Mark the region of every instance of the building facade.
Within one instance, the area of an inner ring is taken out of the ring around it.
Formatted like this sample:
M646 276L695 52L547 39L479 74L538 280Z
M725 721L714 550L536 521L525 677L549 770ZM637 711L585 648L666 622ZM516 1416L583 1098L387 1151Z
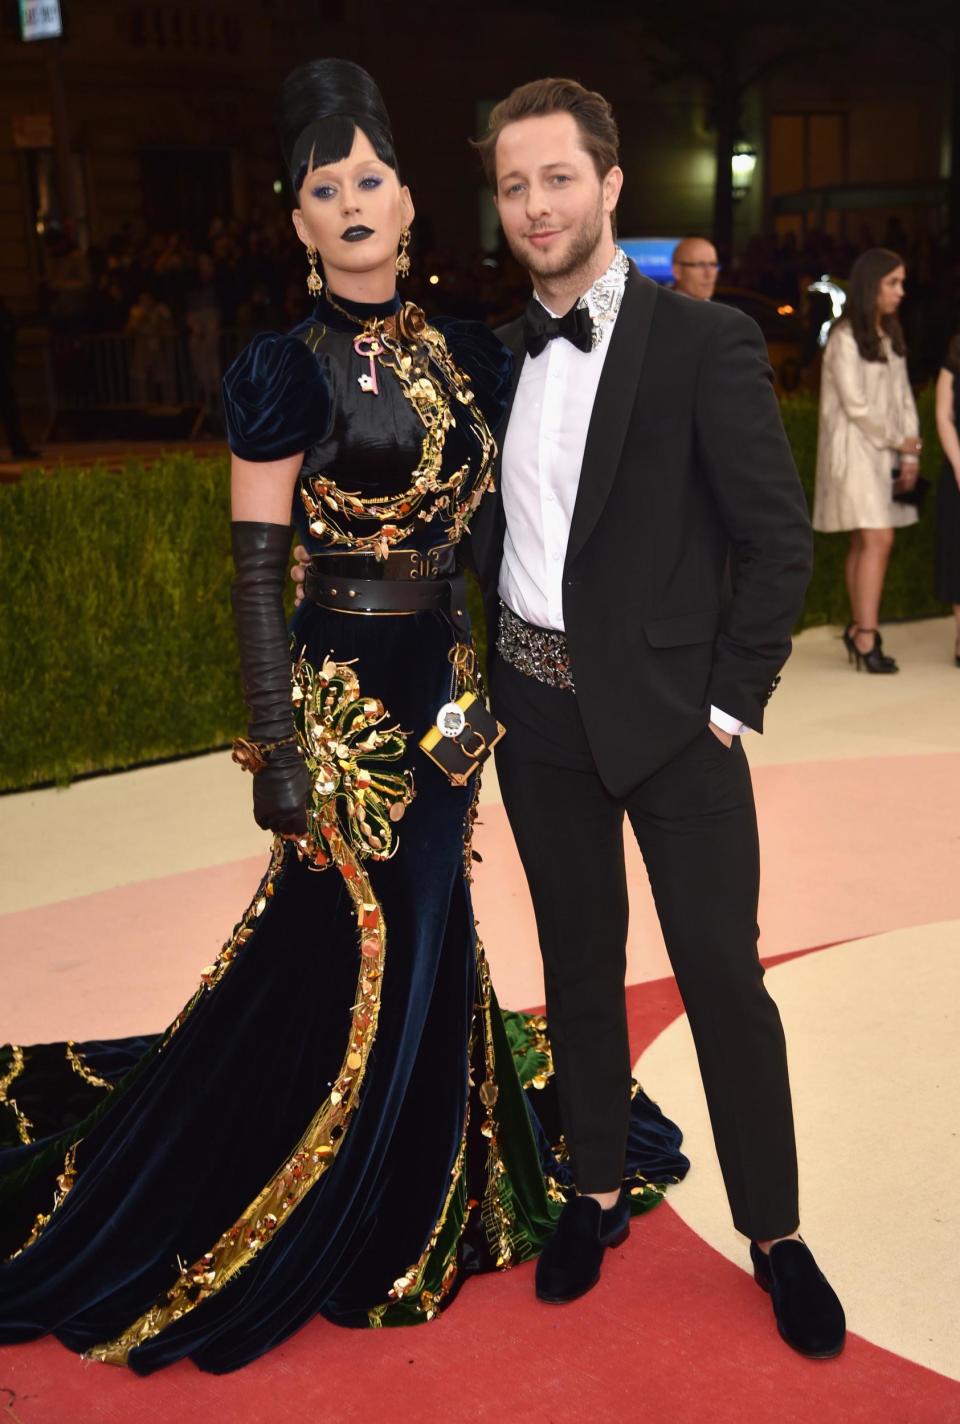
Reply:
M321 53L353 57L378 76L391 112L405 180L414 188L421 248L464 256L497 242L476 156L466 146L492 101L518 83L545 72L570 74L609 95L619 116L626 181L619 216L621 233L637 236L711 234L716 161L709 86L682 70L663 82L641 25L636 19L596 20L586 48L581 14L518 10L496 1L484 7L424 0L416 9L343 0L156 3L138 0L62 0L63 38L23 42L14 5L0 11L0 294L16 311L35 312L63 233L81 252L125 232L207 231L214 217L244 219L289 207L271 121L273 97L283 75L298 62ZM742 248L756 233L803 235L812 225L853 235L867 223L881 236L892 216L907 227L942 233L950 106L950 66L929 43L880 34L854 63L840 55L792 66L788 54L762 83L743 94L740 136L757 157L753 179L735 205L735 245Z

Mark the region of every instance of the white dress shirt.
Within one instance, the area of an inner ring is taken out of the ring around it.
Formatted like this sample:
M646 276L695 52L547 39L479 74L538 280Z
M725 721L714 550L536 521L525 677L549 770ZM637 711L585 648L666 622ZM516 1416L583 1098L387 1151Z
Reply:
M503 602L525 621L541 628L563 631L562 590L564 564L590 420L612 332L625 288L629 263L619 247L610 267L578 302L589 310L594 323L594 346L584 353L563 337L552 338L538 357L527 356L521 370L503 448L500 484L507 528L498 589ZM711 706L711 721L733 735L747 730L739 720Z

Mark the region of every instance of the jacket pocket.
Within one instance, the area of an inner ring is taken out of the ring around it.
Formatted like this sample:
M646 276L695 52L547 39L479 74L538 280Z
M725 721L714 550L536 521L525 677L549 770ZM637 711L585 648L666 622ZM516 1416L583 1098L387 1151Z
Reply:
M645 621L644 628L649 644L656 648L674 647L711 641L715 638L719 627L719 609L710 609L649 619Z

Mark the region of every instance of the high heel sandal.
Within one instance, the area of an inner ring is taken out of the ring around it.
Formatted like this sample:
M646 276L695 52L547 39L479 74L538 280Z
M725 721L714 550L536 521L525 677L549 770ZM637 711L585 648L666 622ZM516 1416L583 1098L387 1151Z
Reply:
M873 645L868 652L864 653L857 646L855 642L851 637L857 672L861 670L861 665L865 666L868 672L874 674L886 674L898 672L898 665L894 659L882 653L882 642L878 631L874 629L858 628L858 633L872 633L874 637Z
M894 659L882 653L882 638L878 630L863 630L867 631L875 631L875 644L869 655L861 654L856 645L854 636L856 632L861 631L856 623L849 623L842 632L841 638L848 654L848 661L851 665L859 658L863 659L867 656L872 656L874 651L879 652L881 660L889 664L887 671L899 671L898 667ZM958 657L958 666L960 666L960 657Z
M877 629L875 640L875 648L880 653L882 660L890 664L890 671L899 671L896 660L883 652L883 641L880 633ZM865 630L869 632L875 630Z

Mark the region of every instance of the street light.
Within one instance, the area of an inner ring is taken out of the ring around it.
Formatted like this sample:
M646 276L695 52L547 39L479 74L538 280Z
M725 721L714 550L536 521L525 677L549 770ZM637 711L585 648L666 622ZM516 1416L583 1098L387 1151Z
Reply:
M732 185L734 199L741 199L750 191L758 159L756 151L747 142L738 142L734 147L731 159Z

